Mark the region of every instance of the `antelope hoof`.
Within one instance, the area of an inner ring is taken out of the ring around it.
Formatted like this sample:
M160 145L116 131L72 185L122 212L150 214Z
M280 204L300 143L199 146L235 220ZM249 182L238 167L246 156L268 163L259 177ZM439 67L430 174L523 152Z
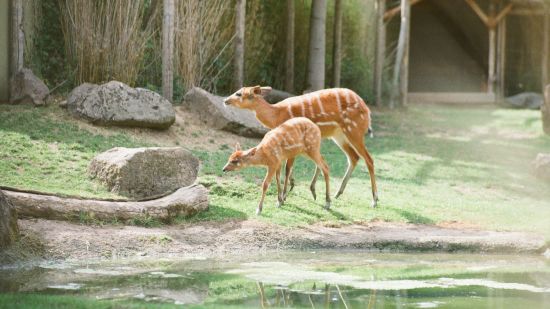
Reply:
M284 203L284 201L278 201L276 205L277 208L280 208Z
M324 207L326 210L329 210L331 206L331 202L329 201L327 201Z
M344 192L338 191L340 192L337 192L336 196L335 194L335 199L339 198L342 194Z
M377 206L378 199L376 198L375 200L374 198L371 204L372 208L376 208Z
M293 189L295 185L295 183L294 178L291 178L290 181L290 188L288 192L291 192Z
M257 216L260 216L262 211L260 208L257 208L256 213Z

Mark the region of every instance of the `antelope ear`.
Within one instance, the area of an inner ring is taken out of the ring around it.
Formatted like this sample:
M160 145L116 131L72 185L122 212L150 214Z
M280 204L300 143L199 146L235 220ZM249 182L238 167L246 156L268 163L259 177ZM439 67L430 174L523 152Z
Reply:
M272 88L268 86L264 87L261 87L261 95L264 96L268 94L272 91Z
M241 147L239 143L237 142L235 145L235 151L240 151L241 149Z
M249 150L247 155L248 155L250 156L255 154L256 152L256 147L253 148Z
M253 94L257 95L261 95L262 93L262 86L261 88L258 84L257 86L254 86L252 90Z

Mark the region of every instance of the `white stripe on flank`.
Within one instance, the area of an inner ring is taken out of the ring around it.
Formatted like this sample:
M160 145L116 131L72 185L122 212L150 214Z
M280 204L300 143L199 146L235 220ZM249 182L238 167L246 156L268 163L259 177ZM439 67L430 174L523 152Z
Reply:
M302 114L300 115L303 117L305 117L305 110L304 101L302 101L300 102L301 106L301 110Z
M343 112L342 111L342 108L340 98L338 89L335 89L334 91L337 103L337 105L339 113Z
M363 113L360 114L361 119L365 119Z
M323 106L323 102L322 102L319 94L317 91L316 96L318 103L318 107L319 105L321 115L325 115L325 112Z
M347 103L349 104L350 102L350 92L352 92L348 89L345 89L346 102Z
M312 98L310 94L305 95L307 96L307 100L310 114L311 114L311 118L315 117L312 104L313 102L312 103Z
M333 121L328 121L330 122L316 122L317 125L320 126L338 125L338 123Z
M290 118L294 118L294 116L292 112L291 104L288 104L288 111Z
M303 144L295 144L287 146L284 148L287 150L296 148L301 147L303 147Z

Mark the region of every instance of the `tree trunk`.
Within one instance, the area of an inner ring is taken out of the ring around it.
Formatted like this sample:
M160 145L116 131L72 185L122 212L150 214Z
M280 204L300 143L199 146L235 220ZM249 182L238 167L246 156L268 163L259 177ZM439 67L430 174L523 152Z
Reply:
M489 39L488 72L488 87L487 89L489 93L495 93L496 70L496 29L494 25L488 28L489 34ZM489 19L494 21L495 15L496 10L494 1L490 1L489 8Z
M175 9L174 0L164 0L163 14L162 41L162 92L164 97L172 103L173 98L173 69L174 47L174 33Z
M334 25L333 36L334 34L333 43L333 87L340 87L341 71L341 59L342 25L342 0L335 0L335 8Z
M544 94L545 96L544 104L541 107L543 130L547 135L550 135L550 84L546 86Z
M59 220L77 220L83 216L90 217L99 220L129 220L141 217L148 217L167 222L176 216L189 216L208 209L208 202L207 189L201 185L194 185L187 187L183 187L171 194L158 199L143 201L120 201L92 200L72 198L64 198L56 196L4 190L5 194L16 209L19 217L29 217Z
M285 91L292 93L294 92L294 48L295 26L295 0L287 0L287 22L286 45L286 60L285 83Z
M23 5L22 0L12 0L11 5L11 62L10 69L11 83L14 83L16 74L23 69L24 65L24 54L25 38L23 30ZM10 101L16 99L12 97L11 98L12 94L10 94ZM12 84L11 87L12 89L16 86Z
M380 106L382 103L382 86L385 55L386 37L386 32L384 20L384 14L386 10L386 0L377 0L377 22L376 48L375 55L374 80L373 90L374 90L376 97L376 105Z
M410 0L401 0L401 23L395 64L393 86L392 98L390 101L390 108L394 108L396 106L402 106L406 105L408 88L408 61L410 17Z
M311 13L309 33L309 46L308 57L307 80L306 89L310 91L318 90L324 88L325 74L325 38L326 16L327 7L326 4L326 0L313 0Z
M244 48L245 40L245 27L246 5L246 0L236 0L235 35L235 43L234 66L235 71L234 80L234 88L239 89L243 87L244 79L244 58L245 46Z
M17 215L16 210L9 199L1 189L0 191L0 250L8 246L18 239L19 231L17 221Z

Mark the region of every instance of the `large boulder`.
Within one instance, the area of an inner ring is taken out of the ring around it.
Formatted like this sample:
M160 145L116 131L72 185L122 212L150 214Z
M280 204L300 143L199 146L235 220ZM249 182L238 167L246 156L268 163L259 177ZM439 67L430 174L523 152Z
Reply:
M8 246L15 241L18 237L19 233L17 221L17 215L16 210L10 201L4 193L0 189L0 249L4 248Z
M69 95L67 102L67 108L74 115L85 119L95 124L106 125L140 127L144 127L160 129L165 129L171 126L175 121L175 112L171 103L155 92L146 89L138 88L133 88L123 83L116 81L112 81L102 85L84 84L74 89Z
M31 103L37 105L44 105L46 97L49 95L49 89L43 81L34 75L34 73L29 69L24 68L15 75L14 78L10 84L10 102L15 104L22 103Z
M534 170L537 177L548 180L550 181L550 154L539 153L536 157L533 163Z
M183 187L193 184L196 180L199 168L199 160L188 151L179 147L126 148L117 147L97 155L91 162L88 168L88 174L106 185L108 189L115 193L134 198L142 198L162 195Z
M538 109L544 104L544 99L542 95L538 93L530 92L524 92L516 95L504 98L503 104L507 106L513 108Z
M198 118L210 127L235 133L239 135L251 137L262 137L268 131L256 118L252 111L226 106L223 102L224 98L219 96L214 95L198 87L194 87L184 96L183 105L191 112L196 114Z

